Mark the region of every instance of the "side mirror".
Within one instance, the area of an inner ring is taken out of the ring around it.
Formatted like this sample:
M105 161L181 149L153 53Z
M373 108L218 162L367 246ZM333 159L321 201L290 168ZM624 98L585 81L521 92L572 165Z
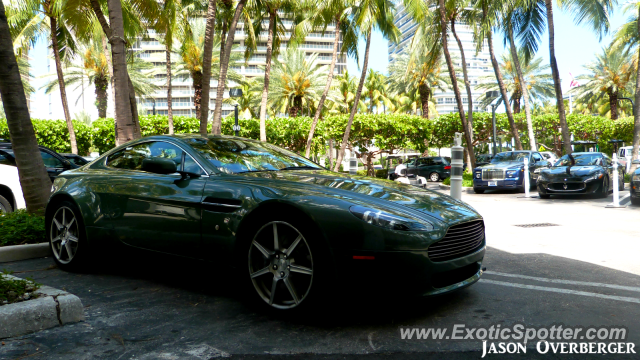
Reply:
M640 160L634 160L633 159L632 164L640 165Z
M153 157L147 158L142 161L142 170L145 171L158 174L171 174L177 172L177 167L176 163L172 160L166 158Z

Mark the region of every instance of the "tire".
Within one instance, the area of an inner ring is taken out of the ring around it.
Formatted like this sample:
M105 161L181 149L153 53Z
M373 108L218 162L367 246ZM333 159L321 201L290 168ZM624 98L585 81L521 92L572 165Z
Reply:
M603 179L600 190L600 192L596 195L600 198L607 198L609 193L609 181L608 177L605 176Z
M434 172L429 175L429 180L433 182L438 182L440 179L440 175L436 172Z
M323 241L317 236L318 232L313 230L314 224L308 220L293 216L274 215L262 220L250 233L250 238L245 240L241 252L237 258L244 262L242 274L248 299L255 305L267 310L280 313L295 314L315 307L323 297L326 281L329 277L328 266L329 254ZM278 234L277 247L274 234Z
M0 196L0 213L9 213L13 212L13 208L8 200L2 196Z
M69 201L61 201L55 208L48 212L45 221L45 230L51 253L55 262L59 268L65 271L75 272L85 270L88 266L90 254L83 222L80 211L76 205Z
M483 189L478 189L474 187L474 189L473 189L476 194L482 194L486 191Z
M640 206L640 198L636 198L632 197L630 199L632 205L636 206Z

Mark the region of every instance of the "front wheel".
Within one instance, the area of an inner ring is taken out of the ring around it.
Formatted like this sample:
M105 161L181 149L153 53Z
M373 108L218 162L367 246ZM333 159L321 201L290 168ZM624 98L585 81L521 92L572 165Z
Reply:
M549 199L550 197L550 195L549 194L545 194L539 193L539 197L542 199Z
M429 177L430 181L434 182L438 182L440 179L440 177L438 173L434 172L429 175Z
M486 191L483 189L479 189L474 187L474 189L473 189L476 194L482 194Z
M320 255L312 243L312 234L303 229L300 222L276 220L267 222L256 231L249 246L247 257L248 265L248 271L247 275L251 282L257 301L273 309L290 310L310 302L311 297L315 298L318 292L317 272Z
M598 197L600 198L604 198L608 197L609 191L609 182L608 177L605 176L603 179L601 186L601 190L599 194L598 192Z
M84 226L79 210L76 205L68 201L63 201L56 207L46 219L46 229L51 251L54 259L59 268L66 271L77 271L85 267L87 262L88 250L85 237Z
M631 200L631 204L635 206L640 206L640 198L636 198L632 197L629 199Z

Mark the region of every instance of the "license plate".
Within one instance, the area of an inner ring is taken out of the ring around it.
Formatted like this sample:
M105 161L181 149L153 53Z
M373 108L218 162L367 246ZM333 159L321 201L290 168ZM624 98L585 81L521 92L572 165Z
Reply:
M497 186L497 181L489 181L488 184L488 186Z

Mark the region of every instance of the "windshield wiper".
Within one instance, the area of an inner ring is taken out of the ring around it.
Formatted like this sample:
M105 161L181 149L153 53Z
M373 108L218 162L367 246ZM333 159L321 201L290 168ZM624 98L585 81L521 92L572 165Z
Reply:
M278 170L324 170L321 168L310 166L291 166L289 167L285 167Z

